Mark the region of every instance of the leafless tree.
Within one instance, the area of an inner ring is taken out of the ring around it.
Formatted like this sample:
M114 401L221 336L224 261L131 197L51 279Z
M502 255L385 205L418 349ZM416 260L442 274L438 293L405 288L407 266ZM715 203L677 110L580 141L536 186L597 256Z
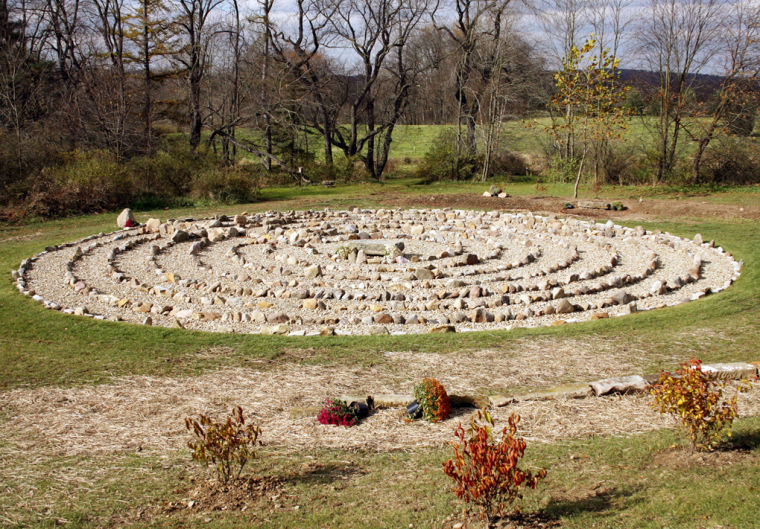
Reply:
M203 79L206 72L209 59L209 48L214 35L210 18L216 9L222 4L223 0L176 0L180 13L178 24L182 30L184 42L181 51L176 57L185 68L189 87L189 97L190 145L195 150L200 143L203 122L202 107L202 96L201 91Z
M375 2L366 2L362 0L327 0L323 5L323 15L330 20L330 32L335 36L334 45L350 50L355 58L356 70L350 81L353 86L349 89L348 106L348 130L345 136L339 128L335 131L334 142L349 159L355 156L363 157L369 175L377 179L381 175L386 165L394 127L402 114L407 102L411 84L414 80L416 63L407 55L407 47L415 30L423 17L428 15L431 5L428 0L379 0ZM384 95L386 99L386 110L382 111L379 104Z
M477 149L476 128L480 110L480 101L477 95L483 86L487 85L498 70L494 68L499 53L506 15L510 0L455 0L454 6L457 17L452 25L438 25L439 29L447 34L455 44L456 64L455 98L457 103L458 113L457 146L459 150L463 144L470 155L474 155ZM461 128L463 122L466 127L466 136L463 142Z
M651 70L659 74L659 86L654 98L660 114L656 125L657 145L657 166L652 177L652 185L656 184L671 174L677 160L678 149L690 106L690 99L697 77L713 59L716 53L716 37L720 28L719 19L720 10L718 0L650 0L648 15L638 33L641 55Z

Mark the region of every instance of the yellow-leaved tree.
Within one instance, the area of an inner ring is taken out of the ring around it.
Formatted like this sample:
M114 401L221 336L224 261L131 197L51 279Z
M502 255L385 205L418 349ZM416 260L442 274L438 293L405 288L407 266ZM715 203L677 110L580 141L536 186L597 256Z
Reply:
M555 93L551 101L552 123L549 130L561 157L575 170L574 198L578 197L578 188L588 156L595 146L612 138L622 139L622 132L627 126L626 113L623 106L627 89L618 83L618 72L619 59L611 55L606 48L598 47L593 33L580 48L573 46L562 62L562 69L554 75Z

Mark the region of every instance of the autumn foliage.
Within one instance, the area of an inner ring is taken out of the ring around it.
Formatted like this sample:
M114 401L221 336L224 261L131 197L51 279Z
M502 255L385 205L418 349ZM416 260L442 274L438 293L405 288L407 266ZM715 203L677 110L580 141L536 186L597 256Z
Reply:
M439 422L445 420L450 414L451 410L449 398L443 386L435 378L424 378L422 382L414 388L414 395L422 410L423 419L433 422Z
M663 414L668 413L680 421L688 433L693 449L704 451L712 450L723 440L724 436L730 436L730 428L737 413L737 395L729 400L722 399L724 385L711 379L701 368L701 360L692 359L684 364L673 374L666 372L661 373L658 383L651 388L650 393L654 396L653 409ZM745 387L740 387L738 391L743 391Z
M443 468L445 474L454 480L456 495L471 507L478 507L489 523L498 515L503 515L508 507L517 499L522 497L520 491L521 487L536 488L538 481L546 476L546 471L542 469L533 474L530 470L523 470L517 466L523 455L527 444L522 438L516 437L520 415L511 414L508 420L508 425L503 428L501 438L497 440L493 434L494 422L488 411L482 410L466 431L460 423L455 431L458 442L452 443L455 457L444 463Z
M218 480L225 484L232 480L236 480L240 475L247 462L256 457L256 448L260 443L259 438L261 431L259 426L246 423L241 406L236 406L224 421L217 421L205 415L201 414L198 419L190 417L185 419L186 428L194 434L195 439L188 442L188 446L192 451L192 459L206 466L214 465Z

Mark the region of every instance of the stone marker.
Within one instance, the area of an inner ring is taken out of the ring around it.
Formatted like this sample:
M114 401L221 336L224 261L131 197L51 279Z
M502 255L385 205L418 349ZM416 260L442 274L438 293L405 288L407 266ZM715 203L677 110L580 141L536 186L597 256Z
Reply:
M117 216L117 223L118 227L123 228L127 226L128 221L130 221L132 226L137 225L136 221L130 208L126 208Z
M593 382L590 385L595 394L599 396L615 393L633 393L646 391L649 384L642 376L636 375L608 378Z

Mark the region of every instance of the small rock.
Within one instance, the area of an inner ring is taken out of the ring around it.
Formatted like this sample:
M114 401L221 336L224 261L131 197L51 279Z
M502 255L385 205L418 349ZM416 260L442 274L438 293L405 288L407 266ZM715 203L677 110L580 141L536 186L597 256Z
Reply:
M454 333L456 332L456 328L452 325L440 325L442 326L437 326L432 328L427 332L431 334L442 333Z
M304 274L307 279L313 279L322 275L322 272L319 264L309 266L304 269Z
M280 324L272 326L265 326L260 329L260 334L265 335L283 335L288 334L289 330L289 326L285 324Z
M567 299L562 299L555 308L555 312L558 314L566 314L571 313L575 311L574 305L570 303Z
M175 243L180 243L185 242L190 239L189 233L187 231L183 230L177 230L172 237L172 241Z
M145 228L147 232L152 233L158 233L160 230L161 223L159 219L155 218L150 218L145 224Z
M374 322L380 324L389 324L393 323L393 318L390 314L386 313L379 313L381 314L377 314L374 318Z

